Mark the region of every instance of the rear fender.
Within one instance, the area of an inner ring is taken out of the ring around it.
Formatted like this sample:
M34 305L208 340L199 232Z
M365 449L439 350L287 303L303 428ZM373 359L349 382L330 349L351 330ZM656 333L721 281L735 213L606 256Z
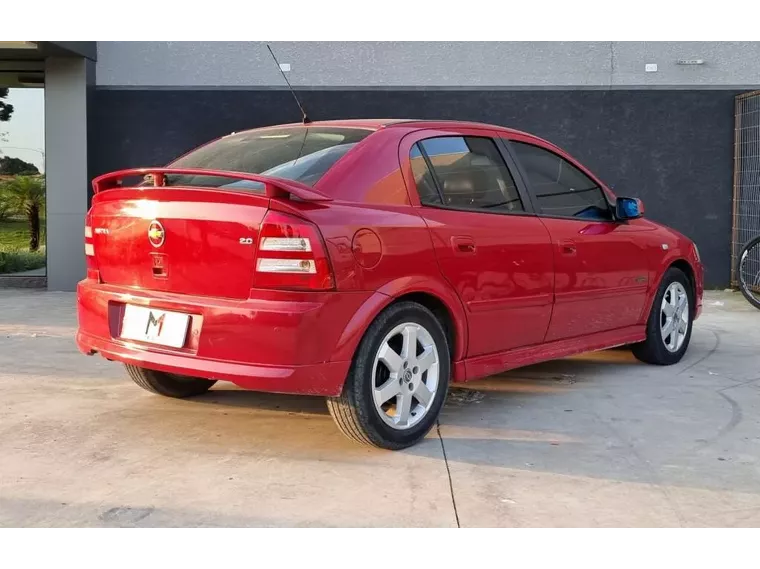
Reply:
M463 306L453 290L444 284L436 281L431 281L429 277L417 276L399 278L386 284L366 300L356 312L349 322L339 340L333 354L332 361L344 361L352 359L355 352L365 332L373 320L388 306L401 297L413 293L424 293L435 297L444 304L451 316L454 328L455 343L452 355L452 361L457 362L463 359L466 352L467 342L467 329L466 318ZM457 368L456 364L453 371L455 376Z

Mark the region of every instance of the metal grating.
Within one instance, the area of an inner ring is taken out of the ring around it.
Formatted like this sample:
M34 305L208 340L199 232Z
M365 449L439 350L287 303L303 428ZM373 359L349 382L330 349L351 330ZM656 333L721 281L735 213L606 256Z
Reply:
M734 287L738 285L737 272L738 256L744 244L760 234L760 91L754 91L737 96L735 102L735 140L734 163L732 235L731 282Z

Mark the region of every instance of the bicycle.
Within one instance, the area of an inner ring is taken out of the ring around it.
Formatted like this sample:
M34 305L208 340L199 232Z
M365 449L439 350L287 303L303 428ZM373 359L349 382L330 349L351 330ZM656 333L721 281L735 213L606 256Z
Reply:
M760 309L760 235L745 244L740 253L737 274L739 283L739 287L746 300L756 308Z

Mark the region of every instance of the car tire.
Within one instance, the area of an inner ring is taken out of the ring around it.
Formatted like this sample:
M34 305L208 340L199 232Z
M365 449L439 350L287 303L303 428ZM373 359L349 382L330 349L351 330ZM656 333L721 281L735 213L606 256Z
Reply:
M636 358L643 362L656 365L672 365L680 362L688 347L692 331L695 301L691 284L684 272L672 266L664 275L654 299L646 325L646 340L632 345L632 352ZM685 297L685 306L678 307Z
M125 364L127 372L133 381L142 388L155 394L176 398L183 398L200 395L207 392L217 381L167 373Z
M450 352L443 326L430 310L418 303L403 301L389 306L369 326L356 352L341 395L327 400L328 410L342 433L356 442L389 450L397 450L409 447L423 439L436 423L447 393L450 377Z

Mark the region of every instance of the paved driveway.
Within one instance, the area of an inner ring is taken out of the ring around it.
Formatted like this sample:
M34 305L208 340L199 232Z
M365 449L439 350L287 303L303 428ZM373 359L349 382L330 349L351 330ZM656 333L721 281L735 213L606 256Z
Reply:
M357 446L337 433L321 399L257 394L221 386L199 399L180 401L153 396L130 382L118 364L79 355L72 342L76 323L73 294L0 290L0 526L457 526L760 526L760 314L734 293L709 293L704 317L697 323L688 356L676 367L660 368L637 363L627 350L612 350L530 367L453 390L440 421L440 429L418 446L396 454Z

